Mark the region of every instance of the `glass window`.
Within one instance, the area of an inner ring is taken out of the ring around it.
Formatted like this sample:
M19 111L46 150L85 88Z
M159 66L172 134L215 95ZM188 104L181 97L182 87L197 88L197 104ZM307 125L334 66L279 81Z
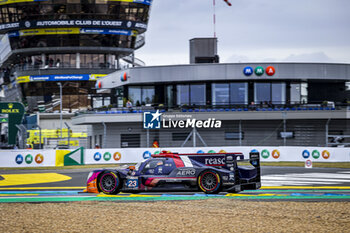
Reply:
M177 85L177 105L189 105L189 85Z
M149 104L151 104L155 102L155 90L153 86L146 86L142 87L142 105Z
M93 100L93 106L94 108L98 108L103 106L103 98L101 97L94 97Z
M67 67L67 68L71 67L75 68L76 66L76 54L64 54L63 56L63 60L61 60L62 64L62 67Z
M172 133L172 140L175 141L185 141L190 133L191 132L181 132L179 133ZM188 139L190 140L193 138L191 137Z
M255 83L255 87L254 94L255 96L254 100L256 104L266 103L270 103L271 102L274 104L285 104L286 98L286 84L284 83Z
M121 147L123 148L132 147L130 148L135 148L140 147L141 143L140 138L140 134L121 134Z
M190 99L191 105L205 105L206 99L206 88L205 84L192 84L194 85L190 85Z
M225 132L225 140L237 140L242 139L243 141L244 137L244 132Z
M129 91L128 96L129 100L131 101L134 106L139 105L140 107L141 103L141 88L140 86L137 86L133 87L129 87Z
M212 86L212 104L215 105L229 105L229 84L223 83L224 84L217 83L213 83Z
M50 1L45 1L41 3L31 4L33 3L24 3L13 5L0 5L0 24L3 23L31 20L36 20L79 19L90 19L113 20L127 20L148 22L148 18L149 6L141 5L137 3L123 2L117 2L113 3L107 0L55 0L53 5Z
M290 90L290 94L291 104L299 104L301 100L301 92L300 83L292 83L291 86Z
M111 104L111 102L110 97L104 97L104 106L107 106Z
M272 83L271 93L272 99L272 103L275 104L285 104L286 91L286 87L285 83Z
M301 100L303 104L306 104L308 101L308 83L302 83L301 86Z
M35 47L60 47L71 46L94 47L110 47L131 48L135 48L136 36L118 35L83 34L78 35L72 34L58 34L56 35L38 35L30 36L10 37L10 42L12 49L28 48Z
M246 83L231 83L230 86L230 103L233 104L248 104L248 84Z
M255 83L254 94L254 101L257 105L258 104L266 102L270 102L271 100L271 83Z
M167 101L167 106L170 108L174 107L173 106L174 101L173 98L173 85L169 85L166 87Z

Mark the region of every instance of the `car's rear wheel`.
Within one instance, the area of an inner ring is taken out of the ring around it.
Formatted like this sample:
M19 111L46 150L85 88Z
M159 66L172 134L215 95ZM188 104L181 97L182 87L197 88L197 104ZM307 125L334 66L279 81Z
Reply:
M106 194L117 194L119 191L120 183L120 179L118 175L118 174L115 173L110 171L107 171L100 175L100 176L98 180L98 186L101 191Z
M216 171L210 170L205 170L207 171L203 171L198 177L198 185L201 190L205 193L208 194L212 194L219 193L221 189L221 181L220 176Z

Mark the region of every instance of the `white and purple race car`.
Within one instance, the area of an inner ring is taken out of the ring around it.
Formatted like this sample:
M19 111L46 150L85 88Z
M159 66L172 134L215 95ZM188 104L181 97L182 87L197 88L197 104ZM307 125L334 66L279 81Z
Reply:
M90 173L87 180L87 187L86 192L97 193L102 192L106 194L116 194L120 192L127 192L132 193L152 191L158 192L177 191L188 191L195 192L200 190L208 194L213 194L221 192L221 191L235 193L245 190L253 190L261 188L260 161L258 152L250 152L249 159L244 159L243 153L224 153L190 154L164 153L154 155L148 159L133 166L127 168L107 169L96 170Z

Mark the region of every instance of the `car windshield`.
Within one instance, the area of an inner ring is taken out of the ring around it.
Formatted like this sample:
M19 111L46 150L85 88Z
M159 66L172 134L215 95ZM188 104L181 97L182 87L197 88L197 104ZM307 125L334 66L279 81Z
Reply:
M163 165L163 161L159 160L152 160L154 161L150 161L145 167L147 169L152 169L158 167L156 166L160 166Z
M145 161L147 160L142 160L144 161L139 162L135 165L135 171L138 171L141 165L141 164Z

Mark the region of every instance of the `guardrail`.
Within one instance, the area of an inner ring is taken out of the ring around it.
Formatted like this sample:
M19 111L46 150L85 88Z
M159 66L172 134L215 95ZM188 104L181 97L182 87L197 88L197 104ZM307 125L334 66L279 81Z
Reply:
M176 153L215 153L238 152L243 153L246 159L252 150L260 152L260 162L280 162L284 161L293 162L304 162L307 160L314 162L350 162L350 148L320 147L200 147L184 148L121 148L99 149L89 149L79 148L75 150L0 150L0 167L45 167L77 165L92 164L109 164L132 163L136 163L148 158L152 155L164 151Z

